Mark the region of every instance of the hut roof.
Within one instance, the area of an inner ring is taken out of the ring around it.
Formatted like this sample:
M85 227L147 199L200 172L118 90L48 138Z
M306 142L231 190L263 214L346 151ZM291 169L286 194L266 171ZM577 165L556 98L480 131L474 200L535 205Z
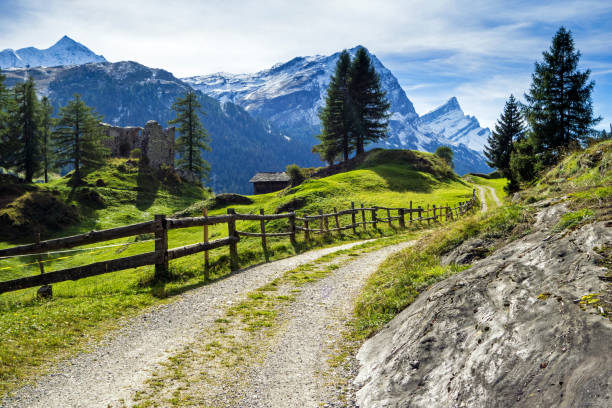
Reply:
M284 172L258 172L248 181L252 183L259 182L286 182L290 181L289 176Z

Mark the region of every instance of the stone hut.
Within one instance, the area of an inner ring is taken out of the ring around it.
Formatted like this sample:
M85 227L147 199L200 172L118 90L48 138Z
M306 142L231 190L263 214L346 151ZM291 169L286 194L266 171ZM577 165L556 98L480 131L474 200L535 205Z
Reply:
M281 190L289 186L290 184L290 179L288 175L284 172L258 172L248 181L253 183L253 190L255 195L268 193Z
M129 157L131 151L137 148L141 150L143 157L147 157L150 165L153 167L160 167L164 165L174 168L174 153L175 131L174 127L164 129L155 121L150 120L146 123L144 127L119 127L104 123L100 124L107 138L106 143L111 152L111 157Z

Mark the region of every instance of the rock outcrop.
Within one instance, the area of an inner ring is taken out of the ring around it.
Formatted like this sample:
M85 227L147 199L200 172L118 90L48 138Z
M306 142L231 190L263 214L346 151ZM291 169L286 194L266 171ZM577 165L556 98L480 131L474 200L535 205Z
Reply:
M361 367L356 381L360 408L384 407L612 407L612 323L595 300L608 301L612 294L611 285L598 277L610 273L601 263L600 249L612 247L612 229L609 220L592 223L573 231L555 232L552 227L563 212L568 211L564 203L541 209L532 233L501 248L469 269L434 285L376 335L364 344L358 355Z

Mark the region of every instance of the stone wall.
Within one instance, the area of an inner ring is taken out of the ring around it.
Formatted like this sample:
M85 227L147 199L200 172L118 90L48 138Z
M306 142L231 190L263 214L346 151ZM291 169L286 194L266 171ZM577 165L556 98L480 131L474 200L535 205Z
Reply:
M148 158L149 164L153 167L160 167L162 164L174 168L174 151L175 131L174 127L164 129L155 121L148 121L144 128L140 127L122 127L114 126L104 123L100 124L103 128L107 138L105 143L111 151L111 157L129 157L131 151L137 148L141 150L142 156Z

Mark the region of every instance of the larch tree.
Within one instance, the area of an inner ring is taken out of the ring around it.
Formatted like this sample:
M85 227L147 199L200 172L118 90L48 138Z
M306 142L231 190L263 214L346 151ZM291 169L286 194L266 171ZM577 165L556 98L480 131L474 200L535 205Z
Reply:
M176 139L176 151L178 158L176 162L177 168L188 172L199 180L207 178L210 170L210 165L202 156L202 150L210 151L210 137L208 133L201 123L199 114L205 114L201 109L201 105L197 98L197 94L189 89L183 98L178 97L171 107L175 111L176 117L168 123L178 125L177 130L180 136Z
M510 160L513 149L514 142L523 138L525 133L525 127L520 109L519 103L513 95L511 95L505 104L504 110L497 122L494 130L487 140L488 145L485 146L484 153L489 166L499 169L505 178L512 179L512 173L510 170Z
M104 146L104 134L100 125L102 117L83 102L79 95L75 94L74 99L68 102L66 106L60 108L53 135L55 162L56 167L70 166L74 167L73 184L80 184L83 171L87 171L103 164L105 158L109 153L109 149Z
M561 27L552 39L552 43L548 51L543 52L543 61L535 63L535 71L532 76L532 83L528 92L525 96L527 102L526 113L527 120L531 130L535 152L544 166L555 164L565 149L579 147L591 134L594 126L600 119L594 117L591 98L594 82L589 80L590 70L578 71L578 65L581 54L575 48L571 32Z
M351 137L357 154L363 153L366 144L384 139L387 135L390 104L386 98L386 94L381 87L380 79L365 48L361 47L356 53L349 70L350 83L348 88L355 117L351 127Z

